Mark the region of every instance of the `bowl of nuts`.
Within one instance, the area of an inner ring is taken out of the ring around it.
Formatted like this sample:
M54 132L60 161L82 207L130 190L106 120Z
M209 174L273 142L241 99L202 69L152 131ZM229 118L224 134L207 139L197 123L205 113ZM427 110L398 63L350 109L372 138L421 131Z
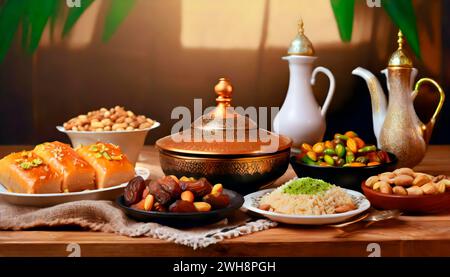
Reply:
M371 177L362 183L362 189L367 198L375 208L384 209L397 209L404 212L424 214L427 213L435 213L450 212L450 181L449 177L444 175L434 176L424 173L416 172L409 168L401 168L391 172L386 172Z
M145 138L150 130L159 127L160 123L153 120L143 115L137 115L131 111L119 106L110 109L102 108L98 110L89 112L86 114L75 117L64 123L63 126L57 126L58 130L68 135L74 148L84 145L89 145L101 141L119 145L124 153L133 165L136 163L140 152L145 142Z

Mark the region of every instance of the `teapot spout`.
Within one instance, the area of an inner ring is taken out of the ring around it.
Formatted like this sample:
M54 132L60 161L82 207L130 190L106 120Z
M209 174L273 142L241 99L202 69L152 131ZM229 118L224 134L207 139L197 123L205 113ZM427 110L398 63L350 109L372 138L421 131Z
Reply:
M386 97L382 88L377 78L369 71L363 68L359 67L352 71L353 76L354 75L362 77L366 82L368 86L371 98L373 124L374 133L377 139L378 144L380 144L380 136L382 127L386 116L387 108L387 102Z

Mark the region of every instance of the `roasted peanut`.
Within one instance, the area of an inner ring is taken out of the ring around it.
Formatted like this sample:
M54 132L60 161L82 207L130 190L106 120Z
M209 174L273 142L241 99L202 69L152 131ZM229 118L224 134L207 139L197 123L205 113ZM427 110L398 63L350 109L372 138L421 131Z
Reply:
M423 195L424 193L422 189L420 189L422 188L417 186L413 186L411 187L410 187L406 189L408 193L408 195Z
M179 180L180 181L187 182L191 181L189 180L191 179L185 176L182 176Z
M137 116L131 111L127 111L122 107L118 106L110 109L102 108L100 110L88 112L86 115L80 115L71 119L62 125L66 130L81 131L93 131L97 132L104 131L123 131L125 130L130 131L138 129L150 128L154 123L154 121L144 116Z
M379 177L381 181L389 182L393 181L391 180L397 176L394 173L390 172L386 172L381 174L380 173Z
M148 194L145 199L144 205L144 209L145 211L149 211L153 208L154 202L155 199L153 195L149 194Z
M223 191L223 185L219 183L220 184L215 184L212 189L211 192L211 194L221 194Z
M434 185L434 183L428 183L424 185L420 188L422 189L424 194L429 195L437 194L438 192L437 188Z
M319 154L323 153L324 149L325 151L325 146L323 142L321 142L314 144L314 146L312 148L312 149L315 153Z
M190 191L185 191L181 193L181 199L188 202L194 202L195 197L193 193Z
M414 178L412 176L408 175L398 175L393 179L393 183L397 186L409 186L413 184Z
M442 194L445 193L446 189L446 186L444 182L441 181L437 183L433 183L436 189L438 194Z
M386 182L382 181L380 181L376 182L373 186L373 190L378 191L380 191L382 186L386 186L386 185L390 186L390 184Z
M205 202L195 202L194 205L197 211L200 212L206 212L210 211L212 207L211 206L211 205Z
M440 180L437 184L441 185L442 184L445 186L446 190L450 190L450 180L448 179L444 179Z
M419 187L424 185L432 181L427 175L423 174L418 174L420 175L416 175L416 176L412 183L413 186L419 186Z
M395 170L393 173L397 175L408 175L412 177L414 177L414 171L412 169L408 168L402 168Z
M145 199L142 199L141 201L135 204L134 204L130 206L134 209L141 210L145 210Z
M399 186L395 186L392 191L393 191L394 194L399 195L406 195L408 194L407 190L403 187Z
M372 188L375 183L381 180L380 179L378 176L373 176L369 178L365 181L365 185L368 187Z
M386 183L381 183L380 186L380 192L384 194L392 194L392 188L390 184Z

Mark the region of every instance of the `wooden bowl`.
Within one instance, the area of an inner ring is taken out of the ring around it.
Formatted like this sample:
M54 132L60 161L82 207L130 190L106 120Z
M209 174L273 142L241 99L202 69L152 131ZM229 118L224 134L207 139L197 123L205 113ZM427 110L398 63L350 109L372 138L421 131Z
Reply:
M375 191L365 185L364 181L361 186L361 187L365 195L374 208L387 210L396 209L406 213L420 214L443 213L450 212L450 191L443 194L434 195L410 196L393 195L385 194Z

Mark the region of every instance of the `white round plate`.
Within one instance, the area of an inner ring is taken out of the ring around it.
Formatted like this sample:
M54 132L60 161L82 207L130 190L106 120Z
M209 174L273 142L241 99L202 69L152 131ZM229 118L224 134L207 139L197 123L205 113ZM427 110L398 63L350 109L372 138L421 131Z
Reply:
M358 207L357 209L348 212L337 214L313 216L301 215L291 215L283 214L262 210L258 208L260 200L263 196L273 191L275 189L267 189L246 195L244 198L245 201L241 209L246 212L251 212L268 218L274 221L288 224L309 225L322 225L339 223L349 219L365 211L370 208L370 203L363 194L355 191L344 189L354 200Z
M121 194L128 183L123 183L123 184L112 187L101 189L91 190L87 190L79 192L60 193L48 194L30 194L9 192L1 183L0 185L0 200L12 204L26 206L46 207L69 202L84 200L113 200ZM136 166L136 175L141 176L145 179L149 178L150 173L148 169L144 167Z

